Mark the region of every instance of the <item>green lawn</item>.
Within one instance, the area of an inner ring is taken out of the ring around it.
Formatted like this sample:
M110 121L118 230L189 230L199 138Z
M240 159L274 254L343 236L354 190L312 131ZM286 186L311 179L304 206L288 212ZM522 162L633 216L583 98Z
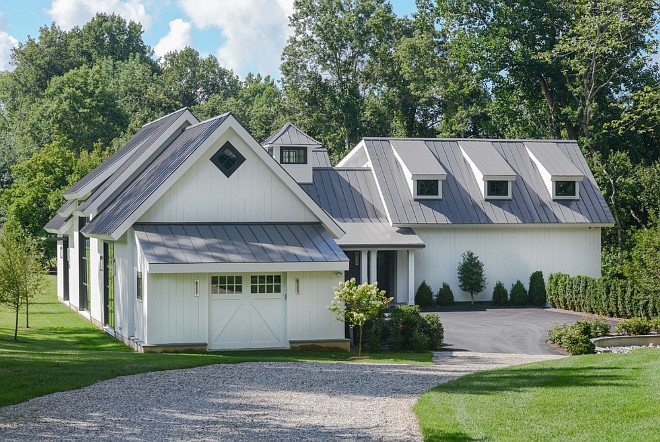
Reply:
M656 441L660 439L660 351L653 349L642 349L629 354L585 355L473 374L439 386L421 396L414 408L419 420L425 440L615 440Z
M218 363L233 363L253 361L310 361L325 362L342 361L352 355L347 353L276 351L246 351L218 352L199 354L141 354L135 353L57 301L55 293L55 277L49 276L49 292L33 302L30 309L30 329L19 328L19 343L12 342L14 317L5 307L0 312L0 406L12 404L49 393L83 387L113 377L150 371L185 368ZM386 353L368 354L372 358L367 362L431 364L432 353ZM25 325L24 314L19 323L21 327Z

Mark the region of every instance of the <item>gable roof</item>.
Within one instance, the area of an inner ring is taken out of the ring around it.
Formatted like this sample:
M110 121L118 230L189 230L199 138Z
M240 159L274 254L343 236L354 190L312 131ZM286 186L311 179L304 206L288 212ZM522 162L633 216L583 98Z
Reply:
M316 146L321 147L322 143L303 132L290 122L287 122L282 128L265 140L262 144L264 146L283 145L292 146Z
M369 138L360 143L369 159L379 191L391 224L397 226L431 224L517 225L524 224L591 224L612 225L613 218L589 168L575 141L545 141L564 153L586 178L581 184L579 200L554 201L543 183L541 175L528 154L524 141L510 140L487 140L518 176L512 184L512 198L508 200L490 200L484 199L472 170L463 157L458 139L397 139L398 146L405 146L406 142L423 142L447 172L447 178L443 183L442 200L415 200L411 194L403 172L394 154L390 138Z
M151 162L147 168L137 175L118 197L81 230L81 232L101 236L110 236L116 239L122 232L116 237L113 235L116 231L146 200L227 118L229 114L227 113L210 120L187 127L162 153Z
M230 128L236 132L258 156L317 218L334 237L342 236L344 232L336 221L311 199L290 176L254 139L231 114L227 113L203 122L188 126L171 142L155 155L148 159L146 166L131 177L130 183L113 196L111 202L81 230L86 235L116 240L148 209L151 204L165 192L182 173L190 167L204 151L199 147L214 142L215 137L206 142L213 133L219 133Z
M146 124L123 146L116 152L106 160L64 192L64 197L68 199L82 198L98 186L119 168L126 161L131 158L133 153L150 138L154 139L158 137L153 138L155 134L162 133L185 112L188 108L182 108L172 113Z

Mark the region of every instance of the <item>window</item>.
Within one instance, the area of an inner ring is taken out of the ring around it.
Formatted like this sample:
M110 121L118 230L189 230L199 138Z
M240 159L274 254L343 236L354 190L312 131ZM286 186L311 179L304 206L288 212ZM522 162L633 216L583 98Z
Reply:
M213 164L225 174L225 176L230 177L245 160L245 159L235 147L230 142L226 142L210 159Z
M281 275L256 275L251 277L251 293L281 293Z
M307 147L281 147L280 152L280 164L307 164Z
M137 278L136 286L137 284L136 291L136 297L139 301L143 299L143 280L142 273L141 271L137 271Z
M490 180L486 182L486 197L490 197L509 198L509 181L498 181Z
M227 275L229 276L212 276L211 281L211 294L242 294L242 276Z
M555 181L555 197L577 197L577 185L575 181Z
M417 180L417 196L439 196L439 184L438 180Z

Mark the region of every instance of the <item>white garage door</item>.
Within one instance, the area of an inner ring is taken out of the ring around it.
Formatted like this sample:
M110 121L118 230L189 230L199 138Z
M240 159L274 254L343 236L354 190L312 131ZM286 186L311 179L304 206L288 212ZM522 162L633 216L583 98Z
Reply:
M281 275L262 275L220 275L211 277L211 292L209 300L209 349L277 348L285 348L285 287Z

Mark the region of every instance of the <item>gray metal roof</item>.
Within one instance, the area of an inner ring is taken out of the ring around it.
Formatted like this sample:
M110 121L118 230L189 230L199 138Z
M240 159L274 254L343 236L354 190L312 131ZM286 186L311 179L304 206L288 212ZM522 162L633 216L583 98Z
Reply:
M471 171L470 167L464 159L457 139L428 139L424 142L449 174L443 184L443 199L414 201L400 166L395 158L389 139L374 138L364 140L392 225L440 224L467 224L602 223L613 224L613 218L589 168L575 141L551 141L585 176L580 188L580 199L553 201L536 167L528 154L523 141L491 140L492 145L511 167L518 177L512 184L512 200L485 200Z
M331 167L331 165L327 149L323 148L316 148L312 150L311 155L309 159L309 164L313 167Z
M321 146L321 143L303 132L290 122L287 122L282 128L272 135L262 143L263 146L276 145L305 146Z
M575 166L557 146L555 143L545 142L524 142L527 148L541 164L551 176L561 176L582 177L583 173Z
M494 146L492 142L487 140L471 141L473 140L461 140L457 142L461 148L477 168L482 175L487 176L510 176L515 177L516 173Z
M141 140L130 153L126 155L126 159L118 169L89 195L90 196L80 203L77 210L84 211L98 199L122 174L138 160L142 157L144 153L152 147L154 142L160 138L162 134L166 132L181 114L178 110L177 113L171 114L156 121L160 123L151 131L149 135Z
M135 175L131 183L117 195L111 203L106 207L83 228L82 232L100 235L111 235L168 177L226 120L228 113L188 127L173 141L140 173Z
M412 175L439 175L443 176L447 174L442 166L428 148L423 141L411 141L392 139L391 145L395 153L401 160L405 166Z
M75 199L71 199L71 200L64 201L66 202L57 210L57 214L62 214L66 212L70 207L70 206L74 204L76 200Z
M44 230L51 233L58 233L72 217L71 215L67 216L62 216L57 214L44 226Z
M335 242L344 249L367 249L371 248L388 249L398 249L425 248L425 243L409 228L400 228L391 226L386 222L382 223L376 222L351 222L347 223L340 223L341 228L347 233Z
M148 262L155 264L239 263L327 262L344 262L349 260L320 224L241 223L237 224L216 223L212 224L195 224L134 224L134 231Z
M92 171L83 177L67 190L63 193L67 194L81 191L82 189L96 178L104 173L112 166L125 161L146 139L152 137L153 134L158 131L162 132L179 117L182 113L187 110L184 108L146 124L123 146L116 152Z

